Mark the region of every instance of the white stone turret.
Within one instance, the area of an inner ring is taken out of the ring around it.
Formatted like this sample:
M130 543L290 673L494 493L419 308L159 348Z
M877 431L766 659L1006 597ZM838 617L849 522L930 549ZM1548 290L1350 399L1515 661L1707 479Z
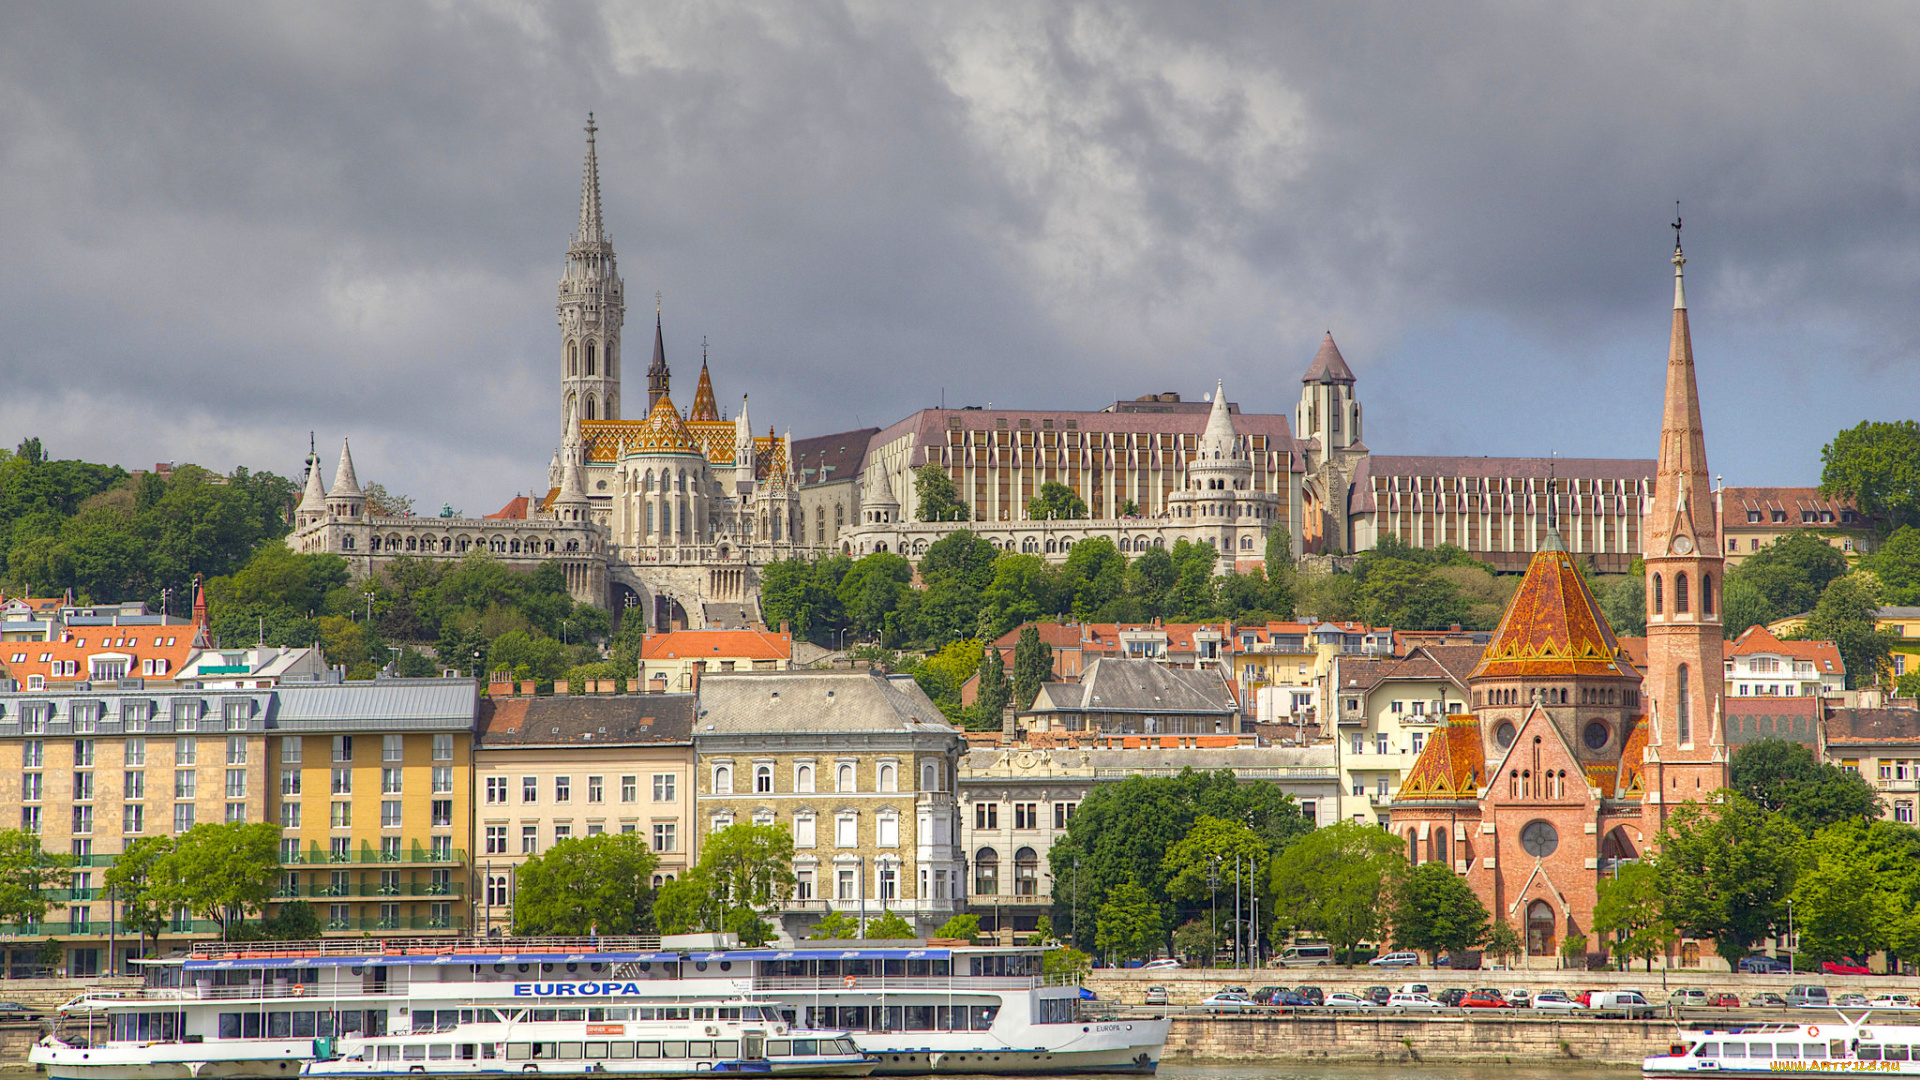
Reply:
M311 448L306 460L307 474L304 494L296 512L296 529L303 529L318 523L325 518L327 511L326 493L322 482L320 457Z
M358 484L348 441L343 439L343 446L334 482L327 496L328 511L330 516L338 518L358 519L364 516L365 506L364 493Z
M562 521L578 523L588 520L590 507L582 482L581 474L584 461L584 440L582 436L578 405L570 408L566 438L561 449L561 478L552 507L554 515Z
M861 498L861 510L863 523L869 525L893 523L898 517L900 505L892 490L884 464L876 460L870 460L866 470Z
M735 420L735 445L734 449L735 479L736 494L747 495L754 489L757 464L754 437L748 410L748 397L743 395L741 410Z

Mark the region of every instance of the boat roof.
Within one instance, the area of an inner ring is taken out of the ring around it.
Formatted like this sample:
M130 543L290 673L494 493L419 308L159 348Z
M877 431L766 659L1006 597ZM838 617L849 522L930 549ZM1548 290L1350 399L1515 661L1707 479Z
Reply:
M942 960L951 958L956 950L946 945L932 946L910 941L879 943L812 941L790 948L734 948L712 949L662 948L656 938L609 938L605 939L465 939L327 940L303 942L208 943L195 946L192 954L177 961L187 970L270 969L357 966L417 966L591 963L772 961L802 959L849 959ZM1033 953L1035 948L968 947L965 953Z

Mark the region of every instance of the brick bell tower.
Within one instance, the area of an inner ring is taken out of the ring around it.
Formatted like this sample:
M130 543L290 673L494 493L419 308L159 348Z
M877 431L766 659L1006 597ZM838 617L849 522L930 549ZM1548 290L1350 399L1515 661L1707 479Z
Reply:
M1660 809L1647 822L1650 831L1665 820L1671 807L1687 800L1700 800L1726 784L1728 752L1723 725L1723 642L1720 613L1723 562L1709 476L1683 283L1684 262L1676 219L1674 306L1655 494L1642 529L1647 594L1648 660L1645 684L1651 730L1646 753L1647 803Z

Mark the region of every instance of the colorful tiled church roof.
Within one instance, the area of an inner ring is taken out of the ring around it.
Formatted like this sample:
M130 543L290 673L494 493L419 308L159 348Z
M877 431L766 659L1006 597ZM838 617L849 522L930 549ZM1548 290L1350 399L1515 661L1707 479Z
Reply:
M702 450L689 431L669 397L663 393L649 414L628 439L625 451L631 454L701 454Z
M719 421L719 413L708 368L704 359L688 421Z
M1617 641L1580 572L1565 551L1548 547L1536 553L1472 679L1562 676L1630 675Z
M1403 800L1474 800L1485 774L1484 745L1477 716L1467 714L1450 716L1446 725L1433 733L1400 789L1397 798Z
M1644 793L1645 751L1648 743L1649 727L1645 716L1635 718L1632 728L1623 744L1620 763L1617 773L1617 786L1611 792L1613 798L1628 799L1639 799Z

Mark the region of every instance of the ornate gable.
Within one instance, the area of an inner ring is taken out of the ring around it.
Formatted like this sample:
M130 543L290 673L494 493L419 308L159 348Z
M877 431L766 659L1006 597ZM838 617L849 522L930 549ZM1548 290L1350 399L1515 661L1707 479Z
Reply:
M1445 726L1433 732L1396 796L1399 801L1433 800L1475 800L1486 775L1483 747L1478 718L1470 713L1450 715Z
M1632 674L1619 645L1579 571L1565 551L1548 549L1535 553L1525 577L1512 598L1493 639L1471 679L1571 676L1624 676Z
M1537 705L1528 709L1511 744L1488 771L1486 800L1489 804L1501 802L1576 804L1591 801L1590 785L1592 777L1567 743L1559 727L1545 709ZM1551 784L1549 780L1561 780L1560 785Z

